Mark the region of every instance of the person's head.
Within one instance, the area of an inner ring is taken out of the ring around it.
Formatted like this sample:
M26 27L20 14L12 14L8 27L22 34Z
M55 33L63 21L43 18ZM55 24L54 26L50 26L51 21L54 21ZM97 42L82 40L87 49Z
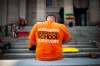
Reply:
M50 15L46 17L46 20L49 21L56 21L56 17L52 15Z

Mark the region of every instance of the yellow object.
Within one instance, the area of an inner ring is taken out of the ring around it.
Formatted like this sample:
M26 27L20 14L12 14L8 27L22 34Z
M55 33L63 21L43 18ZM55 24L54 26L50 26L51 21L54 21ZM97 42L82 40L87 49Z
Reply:
M66 52L73 53L79 52L79 49L75 48L62 48L62 52Z

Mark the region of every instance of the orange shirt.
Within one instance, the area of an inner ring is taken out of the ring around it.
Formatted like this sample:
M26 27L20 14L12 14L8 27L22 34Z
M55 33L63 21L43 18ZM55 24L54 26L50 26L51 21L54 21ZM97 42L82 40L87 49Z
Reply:
M62 54L62 41L65 40L63 41L71 39L71 36L69 32L68 33L68 28L66 28L63 24L59 24L54 22L48 21L44 21L46 22L39 22L33 26L33 27L30 33L29 38L29 42L28 46L30 49L35 42L36 46L36 59L41 60L52 60L61 59L63 55Z

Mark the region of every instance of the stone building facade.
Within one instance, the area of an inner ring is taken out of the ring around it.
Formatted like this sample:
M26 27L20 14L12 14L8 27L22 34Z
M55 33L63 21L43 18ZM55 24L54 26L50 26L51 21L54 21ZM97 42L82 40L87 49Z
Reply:
M36 22L38 21L42 21L45 20L46 16L50 14L52 14L56 16L57 20L58 22L60 18L59 15L60 8L63 7L64 9L64 24L67 24L70 20L66 19L66 16L73 16L74 18L72 20L77 26L94 25L98 25L96 24L100 23L100 18L99 20L100 14L100 0L0 0L0 25L5 25L11 23L17 23L17 22L19 18L20 17L21 17L28 21L28 24L31 25Z

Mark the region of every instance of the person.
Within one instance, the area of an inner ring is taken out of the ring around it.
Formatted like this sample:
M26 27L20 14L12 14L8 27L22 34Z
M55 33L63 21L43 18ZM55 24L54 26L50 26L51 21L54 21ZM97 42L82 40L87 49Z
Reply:
M8 25L5 25L5 30L4 28L5 36L8 36Z
M64 8L62 6L59 11L60 21L61 24L64 24Z
M6 41L7 40L3 39L5 38L0 36L0 46L1 54L5 53L5 51L9 49L10 47L11 49L11 43Z
M17 38L17 31L16 24L12 24L11 26L11 30L12 34L11 35L14 40Z
M19 29L22 28L24 28L25 24L25 19L21 17L20 16L18 23Z
M66 25L60 24L55 21L56 19L54 16L50 15L48 17L47 15L47 20L43 22L38 22L33 26L31 31L29 35L29 39L28 48L31 49L33 48L34 50L35 47L32 46L36 46L36 58L38 60L45 60L43 61L47 60L45 61L52 60L59 60L63 58L62 49L62 42L65 41L69 41L71 39L71 35L68 30L69 29L64 26Z

